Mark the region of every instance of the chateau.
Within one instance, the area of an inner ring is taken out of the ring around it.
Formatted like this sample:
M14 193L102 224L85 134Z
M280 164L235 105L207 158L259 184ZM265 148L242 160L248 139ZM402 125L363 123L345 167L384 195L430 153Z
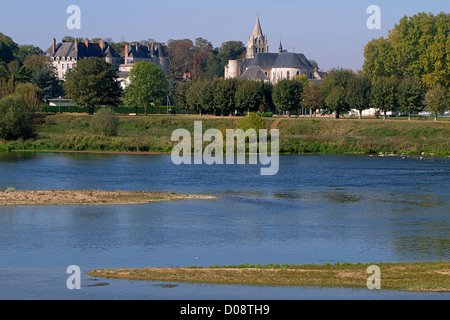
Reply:
M106 42L102 40L97 43L90 43L88 40L80 41L76 38L74 42L63 42L58 45L53 37L52 50L50 57L55 68L59 80L64 80L67 71L73 68L78 60L89 57L99 57L112 64L119 72L119 80L124 81L126 80L133 64L139 61L143 61L152 62L159 66L167 73L168 64L167 57L163 44L158 43L149 45L143 45L136 42L130 45L126 43L124 52L120 55L116 53L114 49Z
M322 80L321 75L311 64L304 54L298 53L290 53L283 49L281 42L278 49L278 53L269 53L269 49L267 40L267 36L263 34L259 18L258 16L252 35L248 39L246 58L237 60L230 60L228 64L225 68L225 78L235 78L239 77L244 79L257 80L269 82L274 84L284 79L294 79L299 75L305 75L311 81Z

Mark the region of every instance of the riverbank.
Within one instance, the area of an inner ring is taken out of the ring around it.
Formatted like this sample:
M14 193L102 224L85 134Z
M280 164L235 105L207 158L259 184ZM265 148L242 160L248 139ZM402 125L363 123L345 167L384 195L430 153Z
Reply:
M4 191L0 191L0 206L49 205L123 205L146 204L157 202L169 201L196 200L217 199L213 196L201 195L191 195L170 193L131 191L113 191L91 190L36 190L18 191L11 188Z
M299 286L324 287L367 288L367 279L371 274L367 274L367 269L371 264L346 264L302 265L269 265L265 266L255 265L250 265L202 267L176 268L99 269L86 273L92 276L102 278L125 279L132 280L197 283L241 285L276 286ZM377 263L381 273L381 289L420 292L450 292L450 262L418 262L416 263Z
M450 156L450 121L414 120L410 121L398 118L382 119L334 119L326 117L308 118L263 118L267 129L280 129L280 153L299 154L311 153L324 154L340 154L344 153L363 154L375 154L380 153L421 155ZM193 133L194 121L202 121L203 131L211 128L224 129L234 129L241 117L221 117L190 115L179 115L119 116L118 137L107 137L93 134L90 129L91 116L78 114L52 114L43 116L36 120L36 137L23 141L0 142L0 151L63 151L106 152L169 153L177 143L170 140L173 130L184 128Z

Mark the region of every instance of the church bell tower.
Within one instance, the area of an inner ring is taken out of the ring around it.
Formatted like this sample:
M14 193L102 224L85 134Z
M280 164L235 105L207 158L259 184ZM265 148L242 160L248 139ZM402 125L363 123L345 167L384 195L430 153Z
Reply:
M249 37L248 41L246 58L250 59L256 57L254 56L258 53L268 53L268 48L267 37L262 33L262 29L260 23L259 17L257 17L257 18L253 32L253 34Z

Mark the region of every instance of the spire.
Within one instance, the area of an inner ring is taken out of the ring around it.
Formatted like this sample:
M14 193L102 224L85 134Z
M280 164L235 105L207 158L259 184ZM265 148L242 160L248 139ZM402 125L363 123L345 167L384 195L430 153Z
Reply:
M279 53L282 53L283 52L283 48L282 43L280 38L279 51Z
M257 18L254 29L253 34L253 38L263 37L262 29L260 23L259 17L257 17Z

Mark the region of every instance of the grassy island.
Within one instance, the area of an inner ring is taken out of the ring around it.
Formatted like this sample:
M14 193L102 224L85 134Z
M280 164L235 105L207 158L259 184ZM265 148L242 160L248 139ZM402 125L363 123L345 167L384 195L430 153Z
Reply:
M4 191L0 191L0 206L29 205L121 205L144 204L167 201L192 200L217 199L213 196L203 195L193 195L156 192L128 191L112 191L90 190L34 190L20 191L8 189Z
M362 264L336 263L338 264L310 265L251 265L200 267L177 268L101 269L92 271L87 274L95 277L136 280L197 283L244 285L295 286L367 288L367 280L369 276L366 269L372 264ZM381 273L381 289L421 292L450 292L450 262L418 262L416 263L375 263L380 269Z

